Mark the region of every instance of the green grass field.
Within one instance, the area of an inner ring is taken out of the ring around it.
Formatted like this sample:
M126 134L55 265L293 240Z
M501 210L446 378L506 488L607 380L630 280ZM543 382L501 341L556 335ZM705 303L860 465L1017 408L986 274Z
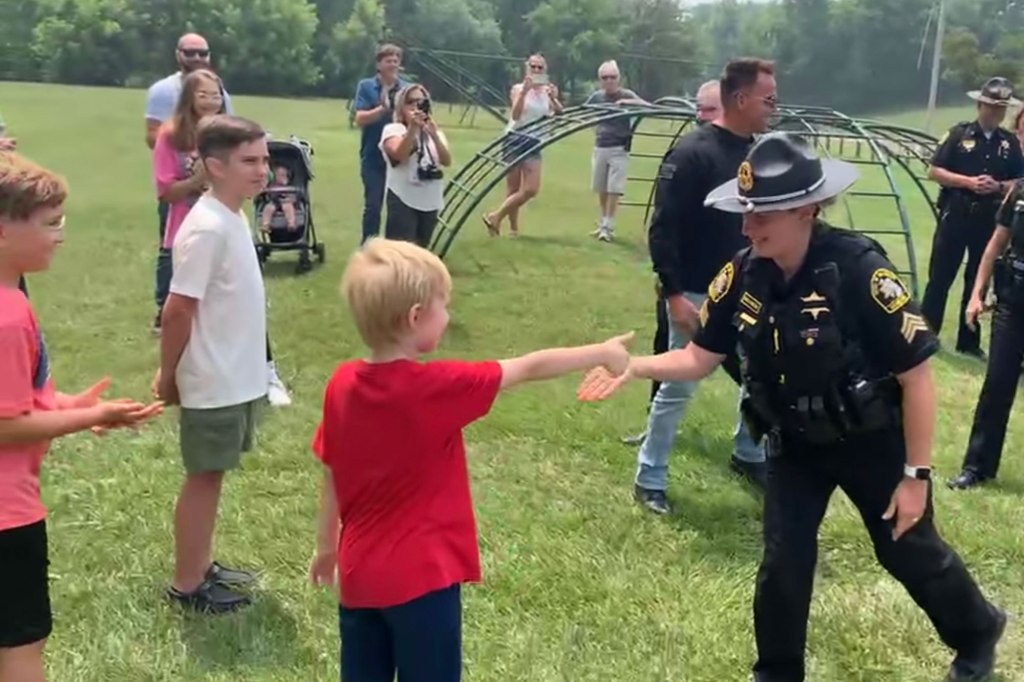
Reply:
M184 616L161 600L172 568L171 514L182 476L173 410L141 433L67 437L56 444L44 464L43 496L50 509L52 593L57 624L46 653L50 679L80 682L139 681L295 682L338 679L337 610L333 596L306 583L320 473L309 447L327 377L338 362L360 355L362 347L336 293L345 260L358 243L361 191L356 162L357 132L349 129L344 102L236 98L236 108L276 133L307 136L316 146L315 216L328 252L327 264L302 278L292 275L294 256L275 256L267 272L271 331L277 362L296 404L269 414L255 452L226 482L218 532L218 559L263 571L253 609L219 619ZM669 491L678 511L664 520L642 512L631 500L636 451L618 440L644 426L647 386L638 384L610 403L580 406L573 396L578 377L525 387L501 398L492 414L469 430L467 437L486 581L465 591L465 680L688 682L745 680L755 655L750 608L761 544L759 497L728 472L736 388L720 373L705 382L690 409L672 457ZM148 152L143 142L143 92L0 83L2 111L24 154L66 174L71 184L66 239L51 272L30 278L32 299L47 337L58 387L73 392L110 373L115 393L144 398L157 363L158 345L149 332L157 226ZM490 240L481 224L468 224L447 260L455 280L452 321L441 355L471 358L503 357L544 346L589 342L636 328L638 352L648 352L654 325L652 280L639 208L622 211L616 243L607 246L588 237L598 210L588 187L591 136L585 133L546 152L542 194L524 211L522 238ZM941 679L950 657L913 601L875 562L866 533L848 500L837 492L821 533L819 569L809 635L809 681L921 682ZM1024 610L1024 462L1016 455L1024 439L1024 419L1013 417L1000 483L978 492L955 494L936 486L937 523L991 596L1014 616ZM935 463L942 478L957 473L984 369L945 350L933 363L941 392ZM1024 637L1012 622L1001 650L1000 681L1024 680ZM465 161L494 135L496 128L449 129L458 163ZM926 266L933 224L920 200L910 202L919 268ZM857 204L865 223L897 225L888 204ZM944 342L952 344L953 308L960 287L953 291ZM941 112L943 124L970 114L966 109Z

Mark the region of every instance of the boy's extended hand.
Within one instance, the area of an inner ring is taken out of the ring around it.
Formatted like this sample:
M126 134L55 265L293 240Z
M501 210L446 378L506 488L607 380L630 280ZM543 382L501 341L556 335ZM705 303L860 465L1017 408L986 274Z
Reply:
M611 374L616 376L621 375L627 371L630 361L629 347L634 339L635 333L631 332L611 338L604 343L608 346L608 353L607 360L603 363L603 367Z
M610 397L634 377L633 370L629 367L617 376L604 367L598 367L593 369L585 376L577 390L577 399L583 402L594 402L604 400Z

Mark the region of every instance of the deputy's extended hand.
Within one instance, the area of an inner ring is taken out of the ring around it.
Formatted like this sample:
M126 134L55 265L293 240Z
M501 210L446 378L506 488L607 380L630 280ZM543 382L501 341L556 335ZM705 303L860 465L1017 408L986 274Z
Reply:
M890 520L895 516L896 520L893 532L893 540L897 541L905 533L918 523L925 512L928 494L928 481L904 477L894 491L889 506L883 515L883 519Z
M635 335L634 331L629 333L613 337L605 342L607 350L606 358L602 365L612 376L619 376L626 372L629 366L630 361L629 348Z
M604 400L610 397L634 377L632 370L628 368L622 374L615 376L604 367L598 367L591 370L582 381L577 390L577 398L582 402L594 402Z

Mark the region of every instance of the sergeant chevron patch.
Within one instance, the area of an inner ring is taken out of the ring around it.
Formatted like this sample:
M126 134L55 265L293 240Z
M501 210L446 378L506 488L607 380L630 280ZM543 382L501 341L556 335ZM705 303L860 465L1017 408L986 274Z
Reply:
M901 333L909 345L912 343L918 333L928 330L928 326L922 316L917 314L911 313L904 311Z

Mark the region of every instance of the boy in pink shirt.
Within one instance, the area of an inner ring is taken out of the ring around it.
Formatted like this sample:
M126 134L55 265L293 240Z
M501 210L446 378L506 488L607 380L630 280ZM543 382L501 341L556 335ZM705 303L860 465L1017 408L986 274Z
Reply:
M40 498L39 472L51 439L86 429L103 430L137 424L162 411L160 402L148 406L129 400L103 401L100 396L111 383L106 378L78 396L57 393L50 376L45 342L30 304L18 284L23 274L48 270L54 252L63 239L64 218L63 205L68 190L63 179L13 153L0 153L0 578L0 682L42 682L45 678L41 651L53 626L48 595L46 509Z

